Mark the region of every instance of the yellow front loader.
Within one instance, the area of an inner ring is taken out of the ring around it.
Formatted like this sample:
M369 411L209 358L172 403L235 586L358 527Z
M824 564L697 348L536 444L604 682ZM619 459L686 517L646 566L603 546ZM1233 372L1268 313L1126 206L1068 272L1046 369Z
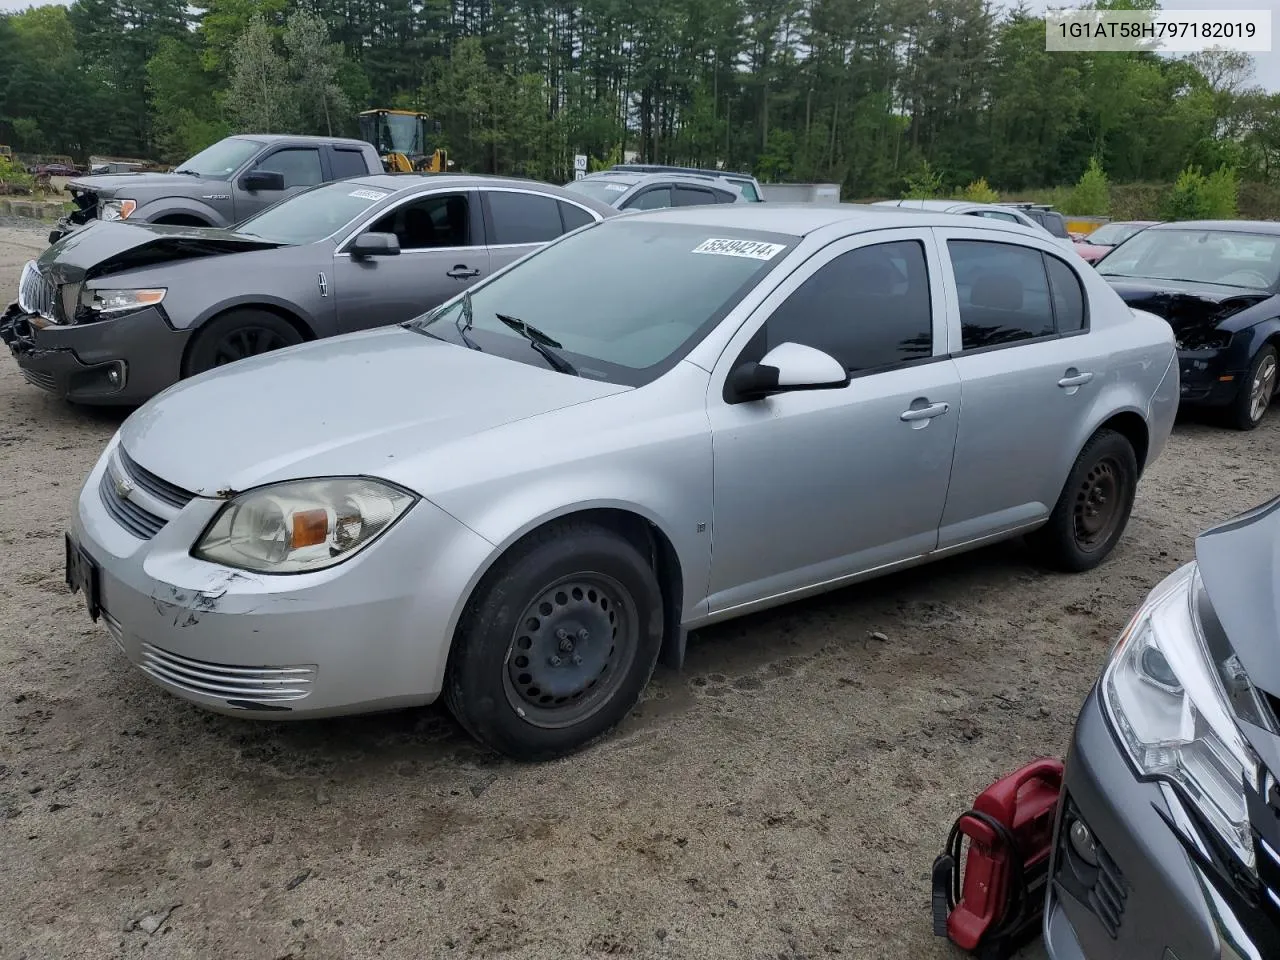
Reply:
M423 114L410 111L378 108L364 111L359 114L361 137L373 144L380 154L385 171L395 173L427 172L440 173L453 166L444 149L429 149L427 141L428 123L433 133L439 133L440 125Z

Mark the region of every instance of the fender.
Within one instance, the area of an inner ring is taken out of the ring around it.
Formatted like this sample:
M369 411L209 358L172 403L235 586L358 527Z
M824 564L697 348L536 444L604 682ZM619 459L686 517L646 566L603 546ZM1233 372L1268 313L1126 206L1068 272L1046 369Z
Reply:
M296 303L273 294L257 293L242 293L221 300L203 310L184 328L194 331L214 317L238 307L248 307L259 306L274 307L300 320L312 337L316 336L317 326L315 317L307 310Z
M1243 352L1233 346L1230 351L1231 355L1228 359L1229 366L1236 367L1241 371L1247 370L1258 350L1269 341L1273 342L1280 338L1280 317L1273 316L1262 320L1240 331Z
M209 226L220 227L228 226L228 221L212 207L196 199L172 196L147 201L139 205L129 220L150 223L167 216L179 215L199 218Z

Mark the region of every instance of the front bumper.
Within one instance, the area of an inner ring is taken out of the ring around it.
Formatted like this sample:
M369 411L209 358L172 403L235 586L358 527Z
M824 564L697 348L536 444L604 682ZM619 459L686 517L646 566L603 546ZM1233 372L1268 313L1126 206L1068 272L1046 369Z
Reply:
M1138 780L1109 728L1095 689L1089 696L1080 715L1069 752L1044 921L1044 936L1050 960L1265 960L1276 941L1265 933L1270 922L1260 909L1228 904L1202 870L1194 864L1161 812L1188 831L1194 830L1177 794L1168 786ZM1099 844L1102 869L1093 871L1071 850L1065 836L1072 817L1082 820Z
M419 501L373 545L336 567L301 575L260 575L194 559L189 551L225 501L197 495L179 509L154 498L155 478L118 454L118 441L113 441L85 482L71 527L71 537L98 566L97 585L103 620L122 652L149 678L173 694L219 713L278 719L338 715L430 703L438 694L457 615L493 546L429 502ZM121 473L134 481L124 513L109 492ZM154 534L139 533L138 509L161 522ZM133 533L121 523L122 515L135 527Z
M158 310L150 307L123 317L84 324L66 325L54 324L38 316L27 314L14 303L0 316L0 339L6 344L28 382L63 399L84 404L117 405L138 405L180 379L182 355L191 332L172 329Z
M1247 369L1237 369L1231 362L1229 349L1179 349L1178 358L1181 384L1180 399L1183 404L1202 406L1225 406L1233 401L1247 373Z

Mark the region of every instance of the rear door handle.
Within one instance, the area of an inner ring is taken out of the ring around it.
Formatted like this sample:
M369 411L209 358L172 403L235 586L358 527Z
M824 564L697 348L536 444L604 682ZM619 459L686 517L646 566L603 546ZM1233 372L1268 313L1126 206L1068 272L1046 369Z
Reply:
M1074 373L1068 371L1068 375L1058 381L1058 386L1064 388L1078 387L1088 383L1092 380L1094 375L1092 372Z
M922 407L909 409L900 415L900 420L905 422L924 421L940 416L948 412L950 405L946 402L939 402Z
M447 272L447 276L457 279L466 279L478 276L480 272L479 269L472 269L463 264L458 264Z

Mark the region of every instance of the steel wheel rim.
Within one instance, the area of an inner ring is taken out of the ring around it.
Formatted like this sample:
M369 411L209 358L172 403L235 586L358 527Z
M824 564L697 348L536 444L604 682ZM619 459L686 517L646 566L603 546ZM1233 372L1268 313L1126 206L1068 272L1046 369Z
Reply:
M1092 552L1105 544L1114 533L1122 517L1123 509L1124 473L1120 463L1112 457L1105 457L1095 463L1077 490L1073 515L1075 538L1078 546L1087 552Z
M557 580L539 592L525 608L513 632L504 665L503 683L508 702L527 723L549 729L564 728L583 722L605 706L629 673L638 649L638 610L629 592L615 579L599 573L578 573Z
M1250 415L1253 422L1260 420L1268 407L1275 390L1277 371L1276 358L1268 356L1261 364L1251 384L1250 403Z
M220 366L287 346L285 339L276 331L267 327L253 326L245 326L230 332L219 341L214 354L214 366Z

